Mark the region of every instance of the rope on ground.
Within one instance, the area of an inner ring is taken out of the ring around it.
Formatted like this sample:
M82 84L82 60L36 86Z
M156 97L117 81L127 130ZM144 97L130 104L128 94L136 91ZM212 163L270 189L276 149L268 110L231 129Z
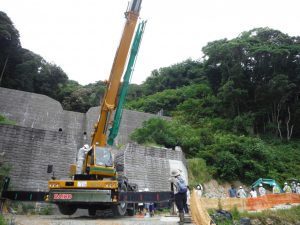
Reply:
M214 223L212 223L212 221L207 211L204 207L201 206L203 205L200 197L199 199L195 190L193 190L191 194L190 205L191 203L191 213L193 221L196 225L214 225Z

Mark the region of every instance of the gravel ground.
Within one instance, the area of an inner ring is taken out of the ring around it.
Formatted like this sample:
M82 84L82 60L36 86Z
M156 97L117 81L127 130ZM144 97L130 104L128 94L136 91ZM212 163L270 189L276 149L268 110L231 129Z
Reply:
M20 225L178 225L178 217L159 216L155 216L151 218L124 217L120 218L105 218L101 217L91 218L87 216L70 216L52 215L48 216L30 215L16 215L12 217L10 214L4 217L6 217L11 225L15 224Z

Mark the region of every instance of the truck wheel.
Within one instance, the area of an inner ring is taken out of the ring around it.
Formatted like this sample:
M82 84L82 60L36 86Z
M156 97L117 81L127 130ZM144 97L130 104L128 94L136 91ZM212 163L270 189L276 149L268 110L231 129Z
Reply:
M58 204L58 207L61 214L66 215L72 215L76 212L77 208L76 206L65 204Z
M90 207L89 209L88 207L88 215L91 216L96 216L96 209L94 207Z
M133 209L127 209L127 212L128 216L134 216L135 214L135 210Z
M119 216L124 216L126 214L127 208L127 203L125 202L121 202L117 205L112 205L111 207L113 215L118 217ZM125 184L123 183L120 188L119 191L122 192L126 192L127 190L127 188Z

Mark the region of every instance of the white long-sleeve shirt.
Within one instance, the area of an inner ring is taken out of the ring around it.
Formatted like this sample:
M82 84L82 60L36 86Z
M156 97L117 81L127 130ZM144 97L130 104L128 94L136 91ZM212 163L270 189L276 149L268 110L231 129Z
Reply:
M259 187L258 192L259 190L259 195L262 196L264 196L266 193L266 191L264 187Z

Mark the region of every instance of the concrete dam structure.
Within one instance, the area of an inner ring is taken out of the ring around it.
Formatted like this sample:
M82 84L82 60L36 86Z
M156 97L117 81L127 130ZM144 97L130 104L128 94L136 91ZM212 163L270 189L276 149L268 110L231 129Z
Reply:
M55 100L43 95L20 91L4 88L0 88L0 114L11 120L15 121L16 125L0 125L0 153L5 152L4 158L4 162L10 166L11 188L15 190L34 190L47 191L47 181L51 178L52 174L47 174L47 165L53 165L56 178L68 178L69 164L75 163L78 149L86 143L90 143L90 133L92 132L93 124L98 120L100 107L93 107L86 113L73 112L64 110L59 102ZM185 170L185 161L183 153L169 149L155 148L148 148L134 144L130 144L129 136L136 128L141 127L143 122L153 117L160 117L164 119L171 119L152 114L139 112L130 110L124 110L119 133L115 140L116 146L123 146L122 150L118 151L114 150L116 160L124 164L125 168L124 174L128 177L131 182L136 183L142 188L147 187L151 190L168 190L169 186L166 183L171 168L181 168Z

